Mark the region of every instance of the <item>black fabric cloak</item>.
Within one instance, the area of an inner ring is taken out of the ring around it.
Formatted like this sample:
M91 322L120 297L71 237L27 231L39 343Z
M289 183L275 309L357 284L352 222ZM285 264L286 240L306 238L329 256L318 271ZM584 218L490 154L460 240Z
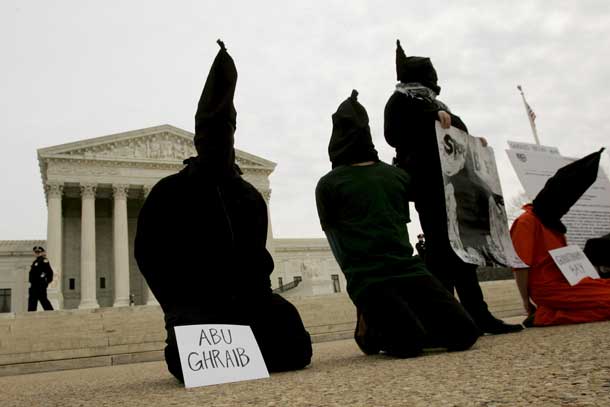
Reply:
M601 237L587 240L584 250L585 253L591 262L596 266L601 266L610 267L610 233Z
M268 217L265 201L256 188L242 178L235 164L234 148L235 112L232 101L237 73L232 59L221 42L221 47L210 72L197 110L195 144L199 156L185 160L186 167L178 173L162 179L152 189L139 214L134 251L139 268L165 313L167 335L165 355L169 370L178 379L183 380L174 331L174 326L213 323L248 325L252 328L269 371L300 369L309 364L311 357L311 341L295 307L271 290L270 275L274 266L272 258L266 248Z

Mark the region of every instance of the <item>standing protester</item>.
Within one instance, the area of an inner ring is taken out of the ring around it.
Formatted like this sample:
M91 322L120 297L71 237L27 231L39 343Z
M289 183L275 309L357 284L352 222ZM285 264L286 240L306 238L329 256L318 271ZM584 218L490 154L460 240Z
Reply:
M425 235L423 234L419 234L417 235L418 241L415 246L418 254L419 255L421 259L425 261L426 252L426 248Z
M544 326L610 320L610 280L586 277L573 286L570 285L550 255L548 251L567 246L565 235L567 230L561 219L596 180L602 149L559 169L554 176L550 178L531 204L524 205L525 212L516 219L511 228L511 237L517 254L528 267L514 270L516 283L522 298L523 305L529 316L524 323L528 326Z
M519 331L524 328L520 325L507 324L493 316L489 311L477 278L476 265L466 263L459 258L452 248L449 242L443 178L434 121L440 121L442 128L455 127L467 132L466 126L459 117L451 113L448 107L437 98L441 88L437 85L437 74L429 58L415 56L407 57L397 40L396 61L396 69L398 82L396 89L387 102L384 114L384 135L387 142L396 149L396 165L407 172L412 177L414 190L413 198L422 228L426 238L426 266L443 284L452 293L456 290L462 304L483 332L491 334L499 334Z
M236 124L236 113L233 103L237 74L233 60L219 40L221 48L214 61L202 92L196 113L194 142L198 156L185 160L186 167L178 173L162 179L153 187L140 212L135 243L135 256L140 270L165 313L167 335L165 357L169 371L179 380L183 379L174 330L175 326L197 324L236 324L251 326L269 372L300 369L310 364L312 351L310 338L295 307L271 290L270 275L274 267L273 260L266 248L268 220L266 204L260 193L240 176L241 172L235 162L234 135Z
M30 282L28 301L28 311L36 311L38 303L38 301L46 312L54 309L47 297L47 288L53 279L53 271L50 265L49 261L46 257L46 253L43 247L39 246L33 246L33 253L36 258L32 264L29 273L29 284Z
M364 354L375 354L381 351L396 357L411 357L419 355L424 347L444 347L450 350L466 350L475 343L480 333L473 321L460 304L425 267L421 259L413 254L406 224L410 221L408 204L412 191L409 175L379 160L371 138L367 112L357 100L357 92L353 91L352 95L342 103L332 117L333 129L328 150L333 169L320 179L316 188L316 202L320 221L333 253L347 280L347 290L358 311L355 339Z

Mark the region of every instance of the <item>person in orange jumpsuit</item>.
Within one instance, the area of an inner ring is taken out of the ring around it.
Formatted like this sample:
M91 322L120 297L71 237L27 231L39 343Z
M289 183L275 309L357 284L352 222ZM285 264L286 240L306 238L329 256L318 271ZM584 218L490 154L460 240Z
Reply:
M521 295L524 307L529 316L523 324L527 326L544 326L610 320L610 280L585 278L575 285L571 286L554 262L548 251L567 246L565 235L566 229L560 219L594 182L597 176L602 149L568 165L559 169L555 175L550 178L531 204L527 204L522 208L526 211L516 219L511 228L511 236L516 252L528 268L514 269L515 279Z

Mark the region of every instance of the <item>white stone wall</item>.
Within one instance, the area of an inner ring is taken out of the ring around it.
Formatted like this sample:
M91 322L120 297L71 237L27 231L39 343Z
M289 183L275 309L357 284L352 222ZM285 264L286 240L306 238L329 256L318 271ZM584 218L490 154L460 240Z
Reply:
M0 241L0 289L11 289L11 312L24 312L27 310L28 288L29 288L28 275L31 265L34 260L32 249L35 246L45 246L45 241L35 240L23 240L21 241Z
M282 293L287 296L313 296L330 294L334 293L332 275L337 275L339 279L339 286L340 292L346 293L346 280L334 258L326 239L274 239L274 259L276 267L271 277L273 288L279 288L279 279L281 277L284 285L292 282L297 276L302 278L302 282L295 289Z
M346 293L346 281L331 252L326 239L275 239L273 243L275 250L274 258L275 269L271 277L273 288L278 288L278 277L282 278L284 285L292 282L295 277L301 277L302 281L297 288L282 293L288 297L307 297L334 293L332 275L339 275L340 292ZM27 273L33 259L31 248L35 245L45 246L46 241L0 241L0 288L12 288L12 310L16 312L25 312L27 308ZM64 308L69 309L77 308L80 302L80 218L76 215L81 211L77 201L66 200L63 233L64 238L63 253L64 266L63 281ZM96 219L96 226L100 232L106 230L96 238L97 297L100 307L111 307L114 296L113 265L111 224L107 225L108 219L101 208L100 218ZM130 291L134 296L136 304L145 304L147 300L147 292L145 282L138 269L133 254L133 244L137 222L137 211L142 202L135 200L129 204ZM106 277L106 289L100 289L99 277ZM69 289L69 278L75 278L75 290Z

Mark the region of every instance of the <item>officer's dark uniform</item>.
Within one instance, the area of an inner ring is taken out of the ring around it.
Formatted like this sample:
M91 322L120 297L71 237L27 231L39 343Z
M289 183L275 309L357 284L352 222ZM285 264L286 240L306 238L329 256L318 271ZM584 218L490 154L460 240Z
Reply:
M422 259L423 260L425 260L426 256L426 245L425 241L421 240L423 241L418 241L415 246L418 254Z
M28 302L28 311L36 311L38 302L39 300L44 310L53 310L53 308L47 297L47 286L53 279L53 271L47 258L41 255L38 255L32 264L29 273L29 282L30 284Z

